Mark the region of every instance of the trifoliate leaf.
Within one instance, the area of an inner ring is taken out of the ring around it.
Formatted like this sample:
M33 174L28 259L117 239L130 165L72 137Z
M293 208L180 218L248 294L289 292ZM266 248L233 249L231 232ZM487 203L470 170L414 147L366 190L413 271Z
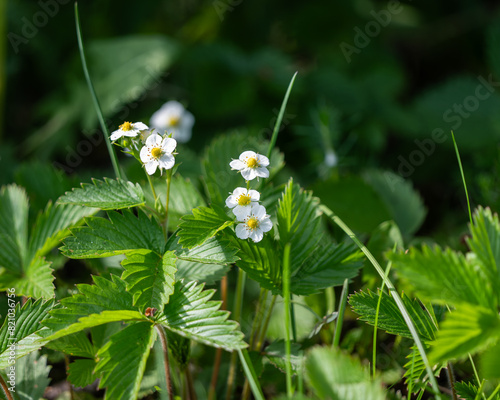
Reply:
M63 254L71 258L92 258L107 257L119 254L126 254L133 250L142 249L147 249L153 251L158 254L163 254L164 242L165 244L163 233L161 228L156 221L151 219L143 212L139 210L137 218L132 212L125 210L122 214L115 212L108 212L109 220L104 218L94 217L86 219L87 226L72 229L72 235L64 240L64 245L61 249Z
M379 296L382 295L377 322L377 328L385 330L389 333L409 338L413 338L402 315L393 298L383 292L376 294L368 290L365 292L361 291L349 297L349 303L355 313L359 314L361 319L374 327L377 316L377 307L379 300ZM429 342L435 339L437 330L428 312L422 307L417 299L411 300L403 294L402 298L409 315L415 326L420 337L425 341Z
M133 207L146 204L144 194L140 185L118 179L114 179L104 178L104 181L92 179L92 184L81 183L82 188L75 188L58 199L58 204L68 204L99 208L105 210L113 210Z
M188 214L181 218L180 229L177 234L179 237L179 242L182 246L190 249L196 246L202 245L207 240L215 236L220 231L233 224L235 221L229 218L221 208L199 207L192 210L192 215Z
M0 331L0 370L11 364L9 357L17 359L38 349L47 342L42 336L46 330L40 323L46 316L49 311L54 307L54 300L47 301L39 300L33 302L29 298L21 308L19 303L13 308L9 307L13 299L8 298L9 308L15 311L7 314ZM14 316L9 319L9 315ZM12 347L14 344L15 350Z
M488 308L495 308L496 300L492 292L491 284L481 271L471 262L462 255L449 249L443 250L437 246L432 249L425 245L419 250L411 247L407 253L388 253L387 257L393 262L393 267L414 286L419 296L434 303L443 304L448 303L454 305L464 303L476 304Z
M319 398L335 400L381 400L385 399L384 391L378 379L372 379L367 368L363 367L359 361L351 358L335 349L316 347L309 352L306 359L306 376L311 386Z
M106 388L105 399L109 400L116 399L135 399L137 396L149 353L153 344L154 336L154 326L148 322L140 322L142 323L131 324L111 337L109 341L100 349L97 355L98 361L94 372L101 377L99 385L100 388Z
M149 250L142 249L128 253L126 259L121 262L125 270L121 277L127 284L127 290L133 294L134 305L142 311L148 307L159 309L163 308L164 304L168 303L169 296L173 293L176 269L176 257L173 251L168 251L162 256L159 255Z
M500 318L497 311L471 304L463 303L454 310L448 313L444 321L440 324L440 328L438 332L437 339L432 343L433 347L429 357L430 361L435 362L466 358L469 354L473 354L490 346L500 339Z
M221 301L209 301L214 294L214 290L207 290L203 291L203 285L198 285L194 282L185 283L177 282L173 293L170 298L169 304L165 307L163 315L156 321L173 332L179 335L213 347L222 348L230 351L247 347L247 345L243 340L244 335L238 329L239 325L236 322L228 320L229 312L219 310L221 305Z

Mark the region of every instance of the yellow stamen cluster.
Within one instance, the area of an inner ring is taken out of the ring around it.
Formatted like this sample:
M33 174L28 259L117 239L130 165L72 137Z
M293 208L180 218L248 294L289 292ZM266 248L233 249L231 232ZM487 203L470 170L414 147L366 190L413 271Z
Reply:
M255 168L259 166L259 164L256 158L254 157L250 157L246 162L248 167L251 168Z
M128 122L125 122L118 127L123 131L129 131L133 129L132 123Z
M259 222L255 217L251 217L246 223L249 228L253 230L257 228L259 226Z
M238 200L238 205L242 206L246 206L250 204L251 202L251 198L249 195L245 195L243 194L239 196L237 202Z
M152 157L155 157L153 158L158 159L163 153L161 148L160 147L156 147L152 149L151 152Z
M180 117L178 116L170 116L169 118L168 116L167 124L170 126L176 126L178 125L180 121Z

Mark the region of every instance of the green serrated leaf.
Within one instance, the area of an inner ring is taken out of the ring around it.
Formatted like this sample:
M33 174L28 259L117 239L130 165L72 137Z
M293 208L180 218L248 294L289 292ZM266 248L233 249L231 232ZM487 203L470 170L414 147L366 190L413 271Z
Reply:
M478 392L478 387L477 387L473 384L470 382L465 382L461 381L463 382L455 382L454 387L455 390L457 394L461 399L466 400L475 400Z
M36 257L28 266L23 275L17 275L6 273L0 276L0 288L5 290L9 287L15 287L17 294L27 297L50 299L54 297L54 292L55 288L53 284L54 277L52 273L54 271L50 267L51 263L40 257Z
M69 204L82 206L99 208L105 210L113 210L138 206L145 204L145 197L140 185L118 179L114 179L104 178L104 181L92 179L92 184L81 183L82 188L75 188L58 199L58 204Z
M34 351L16 361L15 365L15 393L19 399L34 399L38 400L44 396L44 392L50 382L49 373L52 367L47 364L47 356L39 356L38 352Z
M179 242L182 246L190 249L196 246L201 245L227 227L232 225L234 221L227 217L224 211L219 208L199 207L192 210L192 215L186 215L181 218L180 228L177 234L179 237Z
M384 391L378 379L372 379L367 368L363 367L359 361L351 358L335 349L316 347L311 350L308 355L306 361L306 376L310 384L319 398L335 400L381 400L385 399Z
M286 344L284 340L277 340L272 343L265 348L264 353L269 360L272 364L283 372L287 371L286 370L286 350L285 346ZM301 369L302 357L300 354L301 348L300 344L293 342L291 345L291 354L290 361L292 369L294 373Z
M28 199L25 190L16 185L3 186L0 191L0 266L14 272L21 273L27 255L28 235Z
M407 253L388 253L387 257L393 262L394 268L416 288L419 297L434 303L443 304L448 303L454 305L464 303L476 304L488 308L495 307L496 299L492 292L491 284L476 266L462 255L449 249L443 250L437 246L432 249L425 245L419 250L411 247Z
M386 331L389 333L409 338L413 338L406 323L393 298L383 292L378 315L377 327ZM403 302L421 338L425 341L429 342L435 339L437 330L430 315L421 305L417 298L413 301L403 294L402 297ZM380 293L376 294L368 290L365 292L361 291L349 297L349 303L353 309L360 317L360 319L373 326L375 325L377 309Z
M168 303L169 296L173 293L176 269L176 257L173 251L167 251L162 257L152 251L143 249L128 253L127 257L121 263L125 270L121 278L126 282L128 291L133 294L134 305L142 310L148 307L159 309L163 309L164 304Z
M133 300L132 295L127 291L125 282L116 276L112 275L109 279L97 276L93 276L94 285L83 284L77 285L79 293L61 300L62 308L58 308L51 311L51 317L43 321L43 324L48 327L60 337L74 332L69 331L63 334L59 334L63 330L78 322L80 318L85 317L91 314L99 314L104 311L119 311L127 310L137 312L137 309L133 305Z
M224 349L231 351L238 349L246 348L247 344L243 340L243 334L238 329L238 323L228 320L229 312L219 310L222 302L216 301L209 301L214 294L214 290L207 290L203 291L203 285L198 285L194 282L185 283L177 282L169 303L165 308L163 314L157 321L171 331L179 335L210 346Z
M68 355L77 357L94 358L94 348L92 344L87 336L85 332L81 331L74 334L65 336L53 341L49 342L45 347L58 351L63 352Z
M410 354L406 357L409 361L404 365L406 371L404 375L406 387L412 387L412 393L416 393L421 390L425 388L428 383L428 376L426 372L426 367L422 359L422 357L416 346L412 346ZM433 366L432 371L434 372L434 376L438 377L439 376L444 365L442 364L437 364ZM427 345L425 348L427 349Z
M43 213L39 214L31 233L29 243L29 259L39 256L44 256L51 250L57 246L62 239L70 234L68 228L82 221L82 218L95 214L98 210L90 208L70 205L59 205L53 206L50 202Z
M470 248L475 254L480 261L479 266L493 288L493 292L497 294L497 302L500 302L500 272L499 268L500 264L500 224L497 213L493 215L489 208L485 209L479 207L474 214L474 224L470 227L472 238L468 238L467 242Z
M500 318L497 311L470 304L462 304L448 314L444 321L440 324L440 328L436 340L432 343L433 348L428 358L434 362L442 362L454 359L461 359L493 345L500 337Z
M54 307L54 300L46 301L40 299L34 302L28 299L22 308L18 302L14 309L10 307L10 302L14 300L9 298L9 309L13 309L15 312L7 315L0 330L0 370L11 364L9 357L13 357L17 359L38 349L47 342L41 337L42 331L47 330L39 323L45 318L47 313ZM16 350L11 354L13 344ZM13 315L14 317L9 319L9 315Z
M179 259L176 264L177 269L176 280L184 279L186 281L198 281L206 284L211 285L222 279L227 274L230 269L230 265L207 264L195 262L191 262Z
M230 264L235 262L240 259L237 255L237 249L227 240L216 237L209 239L204 243L191 249L184 249L178 242L178 236L172 235L166 245L166 250L174 251L178 259L192 262L196 262L208 264Z
M112 336L108 342L100 349L97 355L98 361L94 372L101 377L99 388L106 388L105 399L135 399L137 396L149 353L153 344L154 336L154 330L153 325L148 322L143 322L130 325Z
M232 159L237 159L242 152L247 150L251 150L261 154L266 154L269 146L269 142L251 136L247 134L237 133L233 133L218 137L212 141L206 150L202 162L206 185L212 203L222 206L225 200L232 191L236 188L242 186L243 180L241 176L235 171L231 171L229 164ZM276 174L283 166L283 155L275 148L271 154L269 167L270 177Z
M68 373L68 378L69 382L76 387L84 387L91 384L95 381L97 377L93 372L96 366L96 362L92 359L77 359L69 364Z
M72 229L73 236L68 237L64 241L64 245L61 249L63 254L71 258L92 258L107 257L119 254L126 254L133 250L142 249L147 249L159 254L163 254L163 249L165 244L162 230L156 221L151 219L143 212L139 210L137 218L132 212L125 210L122 214L115 212L108 212L109 220L98 217L94 217L86 219L87 226Z
M318 207L319 203L318 199L313 197L311 192L304 191L298 185L294 185L292 180L290 180L279 203L277 215L278 223L278 229L280 237L280 242L283 247L287 243L291 243L291 271L292 277L305 260L316 248L321 238L319 234L320 225L321 221Z

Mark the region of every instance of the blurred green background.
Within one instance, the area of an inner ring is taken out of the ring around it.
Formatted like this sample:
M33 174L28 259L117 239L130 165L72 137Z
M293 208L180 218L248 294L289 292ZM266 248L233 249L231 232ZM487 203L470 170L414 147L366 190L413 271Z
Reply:
M250 136L269 139L284 94L294 71L299 71L277 143L288 165L283 175L292 175L305 187L311 188L359 231L369 232L392 213L389 205L398 196L400 227L407 207L414 215L402 233L442 237L464 230L468 218L463 188L450 134L453 128L462 157L473 205L482 204L497 209L500 202L498 183L498 142L500 138L500 11L498 2L462 0L456 2L355 0L347 2L319 0L313 2L244 0L128 1L105 0L79 3L81 22L90 70L110 131L126 120L149 122L150 115L168 100L181 101L196 118L192 140L183 146L184 174L197 176L196 160L215 136L236 130ZM0 0L0 31L4 31L0 52L0 185L15 181L21 184L39 172L32 162L47 163L69 175L76 184L91 177L112 176L111 165L84 79L76 39L73 3L65 0ZM410 180L423 199L412 205L402 192L411 189ZM338 162L331 163L333 151Z

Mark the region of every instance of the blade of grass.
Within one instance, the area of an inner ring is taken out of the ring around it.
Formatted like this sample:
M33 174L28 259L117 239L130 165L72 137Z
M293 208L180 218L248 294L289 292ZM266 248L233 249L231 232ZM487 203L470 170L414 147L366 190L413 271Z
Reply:
M383 270L375 258L367 248L360 241L348 226L332 211L327 207L321 204L320 208L322 212L344 231L355 243L365 255L374 267L380 276L385 282L401 313L416 345L422 357L422 360L426 368L433 391L438 398L440 397L439 387L435 378L427 357L425 350L414 325L402 300L389 278L387 276L386 278Z
M334 336L332 344L332 347L339 347L344 315L347 302L348 288L348 279L345 279L344 281L339 304L339 308Z
M88 69L84 49L81 31L77 1L75 3L75 15L76 29L81 60L86 81L90 91L93 102L105 140L106 144L111 160L116 177L121 179L122 177L116 154L109 138L109 132L105 123L101 107L93 86Z
M283 261L283 292L285 315L285 336L286 358L285 366L286 372L286 378L287 398L291 399L293 395L292 379L291 356L291 343L290 332L291 324L290 283L290 258L291 244L287 243L284 248Z
M268 151L267 156L269 159L276 142L278 134L286 107L288 100L290 94L296 77L299 72L295 72L290 82L286 93L281 106L275 126L273 132Z
M467 202L468 208L469 217L471 225L473 224L471 209L469 197L466 183L462 165L460 156L457 144L454 135L453 131L451 131L452 138L457 157L457 159L459 166L464 187Z
M256 374L246 349L238 349L238 354L244 371L249 382L254 396L256 400L265 400Z

